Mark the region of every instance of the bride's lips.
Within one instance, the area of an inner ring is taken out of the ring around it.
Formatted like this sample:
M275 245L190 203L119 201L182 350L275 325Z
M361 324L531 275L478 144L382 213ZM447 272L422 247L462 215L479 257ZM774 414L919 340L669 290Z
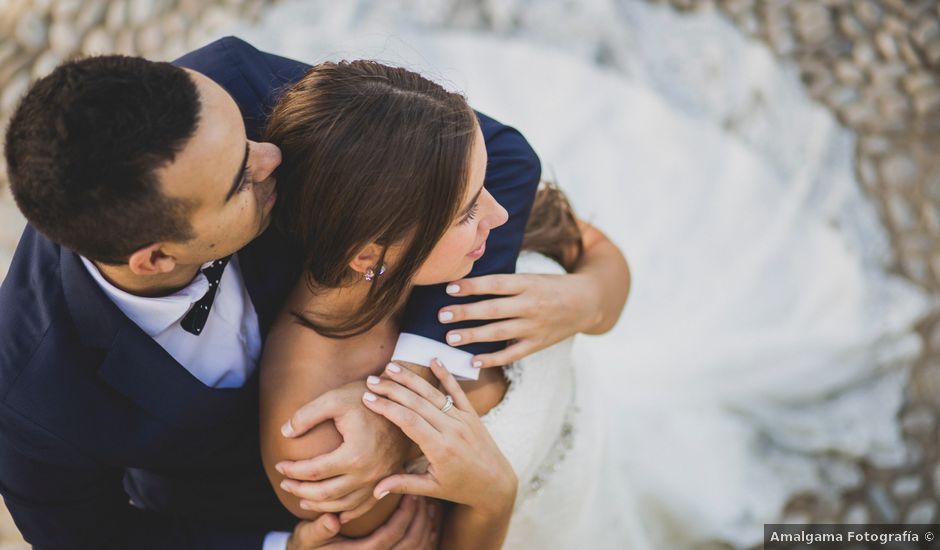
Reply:
M477 248L469 253L467 256L473 259L478 259L484 255L486 247L486 238L484 238L482 244Z

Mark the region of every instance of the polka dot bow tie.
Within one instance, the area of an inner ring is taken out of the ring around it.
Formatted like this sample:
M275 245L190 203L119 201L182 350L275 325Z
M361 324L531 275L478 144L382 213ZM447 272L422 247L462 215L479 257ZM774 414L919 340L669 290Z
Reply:
M209 283L209 287L206 293L199 301L195 302L191 308L180 322L183 329L197 336L202 332L206 322L224 270L231 257L231 256L214 261L210 266L202 269L202 273L207 277Z

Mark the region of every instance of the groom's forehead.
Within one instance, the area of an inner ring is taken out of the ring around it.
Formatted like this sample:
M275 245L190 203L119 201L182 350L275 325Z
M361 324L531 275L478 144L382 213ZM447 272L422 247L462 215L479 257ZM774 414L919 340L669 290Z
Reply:
M185 69L196 86L200 104L199 125L206 124L217 124L223 121L229 125L238 128L241 132L245 132L245 126L237 103L227 90L206 75L190 69Z
M168 195L193 197L197 195L209 200L213 196L220 193L223 198L233 176L243 163L246 143L245 126L238 106L226 90L204 75L195 71L187 70L197 88L200 101L200 111L195 131L171 163L161 169L160 178Z

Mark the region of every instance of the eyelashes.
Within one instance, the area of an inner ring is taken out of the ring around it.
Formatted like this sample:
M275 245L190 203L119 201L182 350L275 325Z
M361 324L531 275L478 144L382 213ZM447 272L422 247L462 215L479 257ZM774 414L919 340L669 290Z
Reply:
M473 220L477 214L478 210L479 203L474 203L471 209L460 223L462 224L466 224Z
M245 174L241 183L238 188L237 192L240 193L250 188L253 183L253 181L250 175L250 169L246 166Z

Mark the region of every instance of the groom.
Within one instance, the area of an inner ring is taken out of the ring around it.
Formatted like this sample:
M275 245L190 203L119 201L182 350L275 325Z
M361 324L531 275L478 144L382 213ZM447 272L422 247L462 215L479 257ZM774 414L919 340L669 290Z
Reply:
M0 294L0 489L20 532L36 548L234 549L315 548L339 529L335 515L298 524L277 501L262 470L258 442L257 365L266 332L300 271L295 255L270 224L281 152L272 144L259 141L266 116L281 91L302 76L308 65L258 51L236 38L225 38L184 56L173 65L134 58L104 57L66 63L33 86L11 119L5 147L12 193L28 221ZM485 314L460 308L477 286L489 289L502 278L462 280L464 298L451 298L439 287L420 289L409 301L395 357L425 365L435 355L456 368L472 369L471 358L491 362L500 345L465 331L464 350L442 344L449 328L437 320L445 306L453 319L531 318L546 336L543 347L578 330L599 305L597 270L579 276L521 278L527 292L491 304ZM345 476L348 492L369 488L402 465L406 446L401 432L361 406L362 383L334 390L300 411L286 431L301 432L318 419L333 419L345 442L326 458L312 456L318 475L291 474L308 490L324 477ZM540 172L539 161L519 132L479 115L490 159L485 186L510 213L510 222L492 232L487 251L470 276L512 272ZM411 505L360 547L408 545L406 526L418 522ZM577 308L559 308L540 318L525 301L541 295L572 296ZM524 337L510 331L503 339Z

